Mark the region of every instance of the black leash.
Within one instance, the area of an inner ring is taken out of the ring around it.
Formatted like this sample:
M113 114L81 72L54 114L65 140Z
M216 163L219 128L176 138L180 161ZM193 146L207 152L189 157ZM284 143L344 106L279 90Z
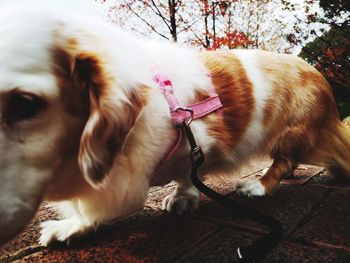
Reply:
M238 203L231 199L228 199L227 197L216 192L202 183L198 177L197 172L199 168L203 163L205 159L204 155L201 149L197 144L188 123L185 121L182 126L186 134L191 148L190 157L192 165L191 178L193 183L198 190L210 198L216 201L220 204L224 206L235 210L252 220L264 225L271 229L271 231L259 238L249 245L245 247L241 247L237 248L237 253L239 258L239 262L257 262L261 260L281 241L283 229L281 223L276 219L261 212Z

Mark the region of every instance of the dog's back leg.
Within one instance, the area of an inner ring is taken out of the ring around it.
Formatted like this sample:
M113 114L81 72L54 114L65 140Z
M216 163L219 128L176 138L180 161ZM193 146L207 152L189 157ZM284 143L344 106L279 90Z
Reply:
M294 171L295 166L290 160L282 158L275 158L271 166L263 176L263 177L258 180L254 180L241 183L237 184L237 193L249 196L262 196L273 191L279 184L280 180Z
M316 135L306 131L305 127L296 127L292 128L289 128L281 135L272 148L271 155L273 159L273 163L266 173L260 179L237 184L237 193L250 196L262 196L273 191L279 184L282 179L292 173L299 163L303 163L306 158L312 151L312 145L315 140Z
M297 127L289 129L280 137L273 148L271 156L274 160L273 164L264 176L258 180L246 182L239 184L237 192L247 195L256 195L260 196L273 191L278 185L280 181L284 176L293 171L296 166L300 163L304 163L325 166L333 175L341 177L350 178L350 130L343 125L338 119L334 122L330 122L319 129L312 128L308 129L304 127L299 128Z
M263 176L261 179L255 180L239 183L237 186L237 193L249 196L262 196L266 194L266 193L270 193L278 186L280 181L285 177L294 171L295 164L288 159L280 158L275 158L271 166Z

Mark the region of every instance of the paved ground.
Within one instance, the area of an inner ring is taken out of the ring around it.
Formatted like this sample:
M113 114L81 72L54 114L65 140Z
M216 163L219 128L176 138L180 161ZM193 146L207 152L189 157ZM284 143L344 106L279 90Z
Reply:
M0 250L0 262L11 262L15 261L32 262L213 262L234 262L236 258L235 248L247 244L267 231L263 227L244 219L238 214L233 215L217 204L203 197L200 208L194 215L180 216L170 215L160 210L161 200L172 191L174 185L169 185L164 188L153 188L150 193L146 208L138 214L121 221L112 226L102 228L95 235L84 238L67 246L61 243L49 248L40 247L37 242L38 234L38 223L48 218L52 219L57 217L53 210L46 204L42 206L36 217L23 234ZM284 239L263 262L350 262L350 183L337 180L327 175L322 168L309 166L299 168L294 179L285 180L278 190L272 196L250 199L236 196L233 191L235 182L226 182L219 179L208 182L214 188L247 205L254 207L270 214L282 221L285 230ZM242 171L241 176L246 180L259 176L261 169L268 166L268 162L257 162L247 170Z

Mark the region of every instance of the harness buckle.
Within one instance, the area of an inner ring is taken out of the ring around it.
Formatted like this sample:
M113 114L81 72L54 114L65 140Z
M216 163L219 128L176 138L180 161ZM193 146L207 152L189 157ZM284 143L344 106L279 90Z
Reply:
M191 108L185 107L187 108L182 107L178 107L173 111L178 111L178 110L186 112L189 112L190 113L190 117L184 120L183 122L187 124L188 125L190 125L194 118L194 112Z

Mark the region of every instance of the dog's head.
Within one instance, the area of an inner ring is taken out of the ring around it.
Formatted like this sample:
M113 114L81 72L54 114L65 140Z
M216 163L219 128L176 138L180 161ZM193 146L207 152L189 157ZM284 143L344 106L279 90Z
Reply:
M142 94L136 93L126 85L121 85L112 65L107 59L114 59L102 54L105 50L98 37L93 36L61 18L43 12L17 11L12 12L0 12L0 90L0 245L20 231L31 219L45 196L54 199L59 199L72 194L69 189L79 192L79 187L98 187L112 166L116 154L122 150L125 141L145 103Z

